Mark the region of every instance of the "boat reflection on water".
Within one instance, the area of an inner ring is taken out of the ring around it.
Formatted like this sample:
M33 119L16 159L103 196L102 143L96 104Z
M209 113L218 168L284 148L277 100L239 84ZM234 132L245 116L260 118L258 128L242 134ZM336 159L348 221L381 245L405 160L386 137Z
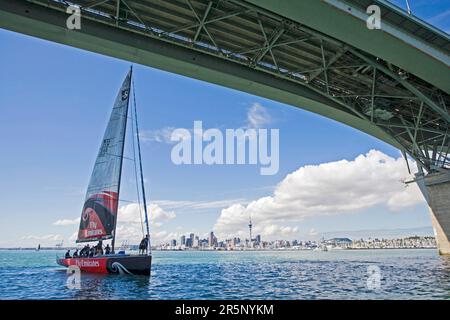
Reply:
M140 297L147 295L150 289L151 276L136 275L132 277L125 275L115 275L88 273L80 273L78 279L76 274L71 275L69 270L63 269L56 270L66 279L66 289L70 296L69 299L82 300L108 300L123 299L124 291L125 289L127 297L131 296Z

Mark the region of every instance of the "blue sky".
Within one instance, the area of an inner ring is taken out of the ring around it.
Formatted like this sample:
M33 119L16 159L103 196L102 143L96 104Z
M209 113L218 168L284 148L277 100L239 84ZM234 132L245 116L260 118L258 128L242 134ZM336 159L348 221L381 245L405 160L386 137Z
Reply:
M275 199L274 192L281 192L287 175L298 170L299 182L290 189L303 188L310 169L299 169L307 165L330 163L329 170L340 170L341 165L356 173L360 169L355 158L361 155L368 164L386 155L389 161L380 171L387 173L403 164L398 151L382 142L347 126L299 109L237 91L142 66L135 65L134 79L136 84L139 118L143 139L144 170L149 201L155 203L153 208L157 214L152 229L156 239L163 241L192 231L202 236L213 229L224 235L231 229L242 235L246 230L248 212L255 214L254 223L267 238L296 238L319 237L322 233L341 230L408 228L430 226L426 204L412 197L409 206L397 208L392 204L403 195L401 184L380 202L359 205L356 209L331 206L336 214L308 212L302 206L297 213L285 203L290 214L284 218L267 218L266 214L276 216L277 212L253 211L252 201L270 207L264 199ZM33 245L39 242L53 244L63 238L67 242L79 226L74 221L80 214L85 191L103 132L117 91L129 68L130 63L115 59L6 31L0 29L0 93L2 97L0 105L0 149L2 153L0 160L0 246ZM260 176L258 166L175 166L169 156L174 144L154 141L170 128L192 128L194 120L202 120L204 128L239 128L246 125L253 109L268 116L266 127L280 129L280 170L275 176ZM446 1L411 1L414 14L445 30L449 30L450 4ZM126 164L122 199L135 200L130 163ZM311 183L319 195L324 182L314 178ZM123 231L127 236L133 229L124 222ZM320 166L315 177L325 174ZM381 153L367 155L373 148ZM343 159L349 160L349 164L336 163ZM236 209L233 205L239 204L243 207ZM404 1L393 1L402 6ZM232 223L226 220L236 216Z
M448 1L444 0L409 0L410 5L412 13L416 16L434 26L450 34L450 5ZM390 2L406 10L406 0L390 0Z

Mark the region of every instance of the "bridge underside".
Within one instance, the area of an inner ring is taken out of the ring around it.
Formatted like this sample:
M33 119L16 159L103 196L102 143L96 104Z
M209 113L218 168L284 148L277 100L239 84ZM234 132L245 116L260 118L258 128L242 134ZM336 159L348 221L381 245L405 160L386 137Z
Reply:
M413 56L422 66L402 63L402 59L389 54L389 50L402 46L407 39L396 39L394 30L387 35L390 21L399 21L390 10L385 16L385 31L372 31L375 39L389 43L385 54L367 44L367 51L360 44L342 40L338 31L327 30L325 34L316 23L321 17L311 18L315 10L322 9L324 17L332 17L342 1L326 0L302 7L301 15L298 5L302 1L285 1L273 11L266 10L276 2L260 1L266 9L253 5L259 1L223 0L99 0L95 1L75 0L70 1L52 0L12 0L0 2L0 27L79 48L135 62L244 91L302 108L349 125L376 137L398 148L416 160L419 167L429 174L441 172L446 175L450 168L449 113L450 46L448 36L434 33L421 25L414 25L417 35L413 43L422 43L422 47L405 47L406 61ZM80 5L82 18L80 30L67 30L66 23L68 16L66 10L69 3ZM355 31L355 39L368 32L364 20L355 20L356 12L362 8L355 4L350 10L354 16L345 18L361 28ZM400 15L405 26L412 21ZM445 236L450 239L450 224ZM432 70L436 76L431 77L427 69ZM362 4L364 0L357 0L352 2ZM445 215L450 216L450 208Z

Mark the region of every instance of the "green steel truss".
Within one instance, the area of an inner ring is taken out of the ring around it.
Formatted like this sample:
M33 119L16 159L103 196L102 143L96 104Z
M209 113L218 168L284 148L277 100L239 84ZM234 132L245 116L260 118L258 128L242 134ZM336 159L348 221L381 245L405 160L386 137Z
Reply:
M81 8L82 19L91 19L102 23L214 56L231 63L235 63L308 88L333 101L350 114L379 127L392 137L418 164L429 172L450 168L449 149L450 95L436 87L390 63L309 28L299 23L287 19L240 0L214 1L198 0L114 0L82 1L35 0L30 2L42 5L48 8L65 12L68 5L75 4Z

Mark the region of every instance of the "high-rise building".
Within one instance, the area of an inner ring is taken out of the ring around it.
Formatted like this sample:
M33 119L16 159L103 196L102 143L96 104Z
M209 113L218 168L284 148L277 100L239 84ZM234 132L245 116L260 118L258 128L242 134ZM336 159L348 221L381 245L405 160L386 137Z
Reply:
M186 239L185 235L182 235L180 239L180 245L182 246L186 244Z
M185 246L189 248L193 246L192 245L191 238L187 238L186 241Z
M214 237L215 239L214 233L212 230L209 235L208 243L210 247L214 247L215 243L214 242Z
M197 236L195 236L193 244L193 247L198 248L199 246L199 237Z
M208 239L201 239L203 240L199 240L199 246L203 248L208 247Z
M172 239L171 242L171 246L174 247L178 244L177 243L176 239Z
M193 247L194 245L195 236L194 233L190 233L189 240L190 238L190 247Z
M255 243L256 245L260 245L261 243L261 235L258 234L255 239Z

